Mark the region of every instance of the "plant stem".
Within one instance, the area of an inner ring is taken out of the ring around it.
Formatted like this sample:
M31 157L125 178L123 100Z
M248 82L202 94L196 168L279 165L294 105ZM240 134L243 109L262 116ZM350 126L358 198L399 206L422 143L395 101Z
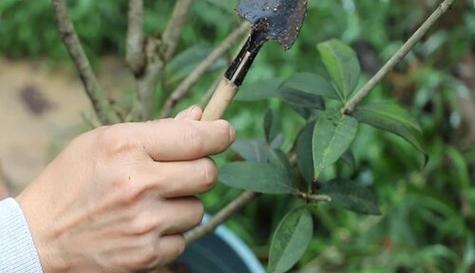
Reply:
M129 0L128 27L126 45L126 60L130 68L135 75L139 75L143 71L145 64L144 44L145 40L143 30L143 0Z
M438 20L441 16L447 12L455 0L444 0L430 16L420 27L389 60L366 84L357 91L355 96L349 101L346 104L342 109L342 113L347 114L353 112L355 108L376 86L414 47L424 36L429 30Z
M217 227L242 208L255 198L257 195L255 192L244 192L234 200L227 205L217 213L214 217L209 220L206 224L199 226L185 234L185 238L187 243L189 243L198 239L213 231Z
M167 117L170 115L173 109L191 90L193 86L197 83L216 61L220 58L231 48L232 48L241 37L244 34L250 30L250 26L248 23L244 23L235 30L217 47L194 69L185 80L183 80L179 86L174 90L168 99L165 103L160 115L162 118Z
M145 66L139 71L135 73L137 85L137 91L138 99L127 118L128 121L134 121L152 118L156 108L156 98L155 93L157 84L163 75L163 71L166 64L173 56L178 44L180 36L187 20L188 12L192 6L193 0L177 0L175 4L173 12L161 39L154 37L148 37L144 39L143 50L145 58Z
M67 4L66 0L54 0L52 1L58 29L61 37L77 70L93 108L98 118L102 124L111 124L119 122L120 120L106 96L103 92L95 75L91 67L89 60L86 55L72 23L69 17L68 12Z
M173 55L177 47L182 30L187 20L187 16L193 2L193 0L177 0L170 20L163 34L163 41L165 46L164 57L165 60L169 60Z
M316 201L321 202L330 202L332 201L331 197L327 195L317 194L309 194L301 192L300 192L296 194L298 195L298 196L306 200Z

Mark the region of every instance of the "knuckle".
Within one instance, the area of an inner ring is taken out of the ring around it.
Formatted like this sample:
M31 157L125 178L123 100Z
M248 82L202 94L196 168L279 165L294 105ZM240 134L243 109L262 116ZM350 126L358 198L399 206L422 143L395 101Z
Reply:
M183 137L184 144L189 146L190 152L195 155L201 154L204 150L204 140L203 136L200 131L196 126L188 126L188 127L185 131Z
M131 222L131 226L130 229L133 234L146 234L153 233L157 228L159 224L159 223L158 219L149 213L145 212L141 212L143 213L139 213Z
M150 247L146 247L141 250L137 251L133 256L129 258L129 264L128 268L134 270L138 270L151 269L157 265L157 257L156 253L150 252L148 249L152 248Z
M200 224L202 219L204 215L204 206L202 202L198 199L195 199L194 204L193 203L195 213L193 215L197 216L196 217L196 219L194 219L194 224L196 225Z
M165 193L168 191L170 182L167 176L159 174L160 175L154 175L147 181L145 183L147 190L147 191L151 191L159 193Z
M146 268L152 268L156 265L157 261L157 249L155 240L151 241L149 240L145 246L143 247L142 260L141 262L143 266L141 267Z
M185 250L186 246L186 242L184 236L180 234L176 234L178 235L174 235L173 244L169 246L166 250L166 253L157 253L159 254L156 260L158 265L165 265L179 257Z
M213 160L212 160L208 158L204 158L200 167L201 174L202 172L204 190L209 190L214 187L218 177L218 171L216 165Z
M120 198L120 202L127 206L132 205L146 197L150 193L163 191L161 189L166 182L162 176L158 175L150 175L147 168L141 168L147 164L139 163L143 165L139 167L135 166L125 166L118 170L119 174L116 174L114 185L114 190L118 192L118 198Z
M117 155L125 153L137 148L136 143L129 138L124 132L123 127L119 125L114 125L116 126L111 126L102 128L98 130L97 141L98 146L108 155Z
M117 180L116 185L117 190L120 191L119 197L120 199L120 203L121 203L126 206L131 206L137 202L140 198L145 191L146 193L146 188L142 186L142 185L131 180L130 176L127 178Z
M174 257L178 257L179 256L185 251L186 244L185 237L184 239L183 235L178 235L177 239L176 252L174 256Z
M221 146L220 148L225 148L233 141L232 137L234 130L234 129L228 121L224 120L218 120L215 122L217 129L217 133L219 137Z

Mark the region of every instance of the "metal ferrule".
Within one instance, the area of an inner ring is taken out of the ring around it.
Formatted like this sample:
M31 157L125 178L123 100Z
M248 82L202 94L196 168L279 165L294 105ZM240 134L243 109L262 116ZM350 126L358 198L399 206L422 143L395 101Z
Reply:
M266 32L258 29L254 29L245 44L226 72L225 75L226 78L237 86L240 86L244 80L254 60L262 46L267 40L266 36Z

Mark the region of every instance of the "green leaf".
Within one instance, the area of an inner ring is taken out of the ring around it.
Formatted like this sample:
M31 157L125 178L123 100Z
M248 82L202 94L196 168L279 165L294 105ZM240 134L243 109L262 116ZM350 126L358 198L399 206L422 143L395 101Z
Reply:
M270 144L271 148L277 149L281 147L284 144L285 138L283 133L279 133L272 141Z
M341 100L345 102L354 90L358 82L361 70L360 65L355 52L348 46L339 40L334 39L321 43L317 46L326 69L337 88L337 91Z
M278 159L277 151L280 151L280 147L283 141L283 134L278 134L276 138L269 144L263 140L259 139L245 140L237 140L230 148L239 155L243 159L247 161L255 162L268 163L273 163L280 162Z
M289 212L279 224L274 234L271 242L269 258L268 271L270 273L282 273L288 271L294 265L295 265L305 252L313 236L313 221L311 215L306 207L299 207Z
M292 167L289 161L287 154L286 154L280 149L273 149L273 156L270 162L274 164L274 165L279 166L285 170L288 177L292 182L293 180L293 174Z
M312 145L313 133L315 125L315 121L306 125L299 134L297 138L296 150L297 156L297 162L299 170L302 175L307 183L311 184L313 182L314 176L313 157L311 152L312 150Z
M426 155L425 149L423 148L422 131L415 119L407 113L407 111L396 104L391 102L381 102L377 103L369 104L358 107L352 114L357 120L382 130L393 133L402 137L412 144L417 149Z
M264 119L264 129L265 137L268 144L272 143L274 139L278 136L282 128L281 127L280 117L276 111L269 109L268 109L265 114Z
M241 156L244 160L254 162L268 163L270 160L272 151L268 145L264 141L260 139L248 140L244 140L240 139L240 140L235 141L231 147L232 150Z
M205 0L208 2L213 5L223 9L224 10L229 11L227 12L232 13L235 6L237 6L238 2L237 0Z
M356 169L356 160L354 155L350 148L342 155L341 159L342 161L343 162L349 166L352 171L355 171Z
M293 105L290 105L293 110L303 118L306 120L308 120L312 118L315 114L316 110L317 111L319 110L309 108L305 108Z
M297 73L292 76L285 81L282 86L283 89L292 89L325 97L330 99L339 100L338 93L328 80L321 76L317 74L306 72L300 72L302 73Z
M310 108L324 110L325 108L324 100L321 96L289 88L279 89L278 94L281 99L287 102L292 105L305 108Z
M468 191L471 187L470 178L470 172L468 168L469 164L463 156L458 150L450 146L445 148L450 164L450 170L449 172L452 182L457 184L460 190L464 191Z
M288 177L287 170L280 166L269 163L263 163L249 162L235 162L224 165L220 170L219 178L221 182L230 187L262 193L271 194L291 194L295 192L291 179Z
M340 114L342 113L332 111L320 116L317 121L314 128L312 143L314 170L314 178L318 178L322 170L336 162L349 148L356 136L358 125L358 121L349 116Z
M212 49L208 45L202 44L198 44L182 52L172 59L170 63L166 66L168 76L167 81L171 83L174 83L182 79L188 75L202 60L207 57ZM220 62L220 67L224 63ZM215 65L212 69L216 69Z
M357 184L353 181L345 179L335 179L323 184L319 192L321 194L327 195L331 197L331 203L357 213L375 215L381 215L381 212L378 207L377 199L371 188L365 187Z
M274 97L278 95L277 91L278 91L283 81L282 79L274 78L275 79L270 79L257 81L253 83L247 84L245 83L240 89L235 99L239 101L256 101L268 99Z

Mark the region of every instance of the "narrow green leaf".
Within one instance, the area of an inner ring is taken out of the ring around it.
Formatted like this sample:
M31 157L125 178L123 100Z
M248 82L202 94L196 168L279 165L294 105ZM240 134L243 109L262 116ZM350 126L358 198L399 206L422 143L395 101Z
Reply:
M256 192L270 194L290 194L295 192L291 179L288 177L287 170L280 166L269 163L263 163L249 162L235 162L224 165L220 170L219 180L226 185L235 188Z
M256 101L268 99L274 97L278 95L277 91L278 91L283 81L282 79L274 78L275 79L270 79L257 81L253 83L248 84L244 84L240 89L235 99L239 101Z
M315 121L306 125L299 134L297 138L296 150L297 156L297 162L299 170L302 175L308 184L312 184L314 177L314 169L312 153L312 145L313 133L315 125Z
M378 207L377 199L371 188L365 187L357 184L353 181L345 179L335 179L323 184L319 193L327 195L332 199L330 203L361 214L380 215L381 213Z
M348 165L352 171L355 171L356 169L356 160L354 155L350 148L342 155L341 159L344 163Z
M278 158L277 151L280 151L280 147L283 141L283 134L278 134L276 138L269 144L264 141L260 139L242 140L237 140L230 148L239 155L243 159L247 161L265 163L273 163L280 162L276 159Z
M283 133L279 133L272 141L270 144L271 148L275 149L282 148L280 147L284 144L285 138Z
M267 144L262 140L258 139L248 140L244 140L240 139L234 142L231 148L232 150L241 156L244 160L254 162L269 162L270 154L270 149Z
M354 90L358 82L361 70L360 65L355 52L348 46L339 40L334 39L321 43L317 46L326 69L337 88L337 91L341 100L345 102Z
M180 53L170 61L166 68L167 70L167 75L171 75L167 79L168 82L173 83L178 82L189 74L202 60L207 57L212 49L209 45L203 44L198 44ZM220 63L221 67L224 63ZM216 67L211 68L216 70Z
M289 161L287 154L285 153L280 149L273 149L273 159L271 159L271 163L272 163L277 166L279 166L285 170L288 177L292 182L294 177L293 174L292 167Z
M452 147L446 147L447 156L450 161L450 169L449 173L451 173L451 179L453 182L458 184L460 190L466 191L471 188L470 177L470 172L468 168L469 164L460 152L456 149Z
M312 118L315 114L316 111L319 111L315 109L301 107L294 105L290 105L293 110L303 118L306 120L308 120Z
M412 144L417 149L426 155L425 149L423 148L422 131L414 118L407 113L407 111L396 104L391 102L381 102L377 103L369 104L358 107L352 114L357 120L382 130L393 133L402 137Z
M283 89L292 89L308 93L317 95L331 99L338 100L339 98L338 93L328 80L321 76L317 74L306 72L302 72L295 74L285 81L282 86Z
M271 242L269 258L268 271L270 273L282 273L288 271L294 265L295 265L305 252L313 236L313 223L311 215L306 207L299 207L289 212L279 224L274 234Z
M339 112L327 112L326 114L319 117L314 127L312 143L314 170L314 178L318 178L322 170L336 162L349 148L356 136L358 125L358 121L349 116L340 114Z
M270 144L279 134L282 128L281 127L280 117L276 111L269 109L268 109L265 114L264 119L264 124L263 124L266 141Z
M310 108L324 110L325 108L324 100L321 96L289 88L279 89L278 94L281 99L287 102L292 105L305 108Z

